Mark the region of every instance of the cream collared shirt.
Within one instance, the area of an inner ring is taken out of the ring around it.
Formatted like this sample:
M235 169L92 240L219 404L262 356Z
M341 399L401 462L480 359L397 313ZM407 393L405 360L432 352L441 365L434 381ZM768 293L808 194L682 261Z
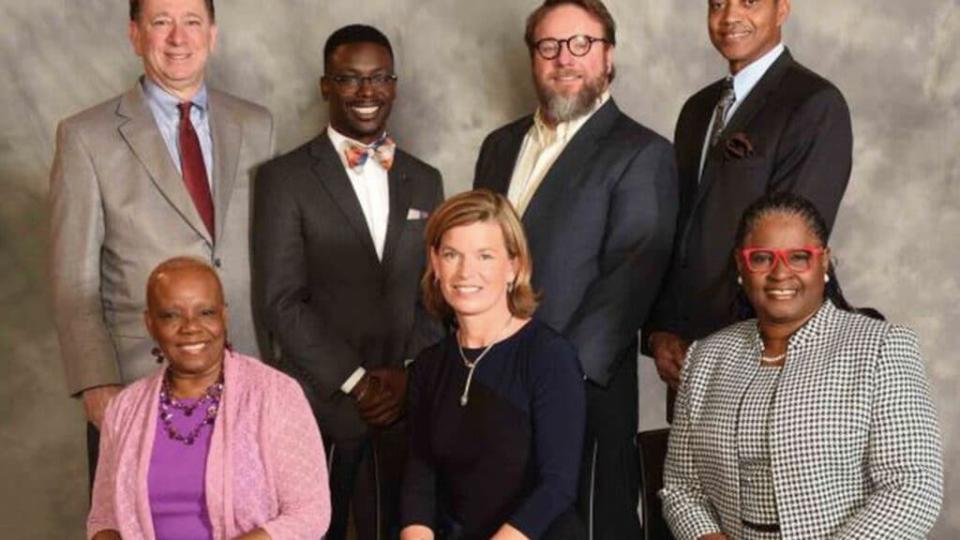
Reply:
M525 136L511 177L507 196L521 217L524 213L537 190L556 160L579 130L610 98L609 92L604 92L590 111L579 118L571 121L559 123L556 127L552 128L542 121L542 109L536 111L533 124Z

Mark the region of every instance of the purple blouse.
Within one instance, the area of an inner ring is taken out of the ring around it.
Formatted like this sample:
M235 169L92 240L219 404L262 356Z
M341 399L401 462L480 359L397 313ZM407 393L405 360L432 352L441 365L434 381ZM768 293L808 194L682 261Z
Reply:
M205 498L206 461L214 424L206 425L200 430L194 443L190 445L171 439L158 415L155 438L148 474L148 495L156 539L169 540L212 540L212 529ZM173 410L172 423L179 433L185 434L190 432L204 416L201 406L189 417L179 410ZM181 403L188 405L198 401L181 399Z

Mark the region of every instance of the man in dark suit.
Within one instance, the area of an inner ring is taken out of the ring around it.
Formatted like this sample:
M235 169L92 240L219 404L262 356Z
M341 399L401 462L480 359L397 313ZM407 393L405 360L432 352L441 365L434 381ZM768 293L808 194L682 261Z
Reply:
M440 336L419 306L418 282L426 262L422 236L426 217L444 199L439 171L395 147L384 131L396 91L392 48L384 34L369 26L351 25L331 34L324 48L325 72L321 80L321 91L329 106L329 128L305 145L266 164L258 175L254 214L255 287L265 318L287 370L302 382L310 398L330 456L332 519L327 539L345 538L351 505L360 539L394 537L397 524L396 507L405 443L400 419L406 386L405 363Z
M494 131L484 141L476 167L475 186L507 194L522 216L534 261L532 282L543 298L536 315L575 343L588 387L588 427L578 506L595 539L639 538L640 530L637 514L639 476L634 440L637 424L637 331L646 318L668 264L677 208L676 172L670 143L622 113L607 93L614 73L615 22L600 0L548 0L528 18L526 36L539 103L536 113Z
M685 103L676 126L675 143L681 186L681 207L672 266L656 308L647 341L662 379L675 389L688 343L707 335L747 315L740 310L733 253L735 230L743 210L763 193L791 190L813 201L831 228L851 172L852 132L849 112L841 92L826 80L797 63L781 42L781 28L790 13L790 0L722 0L708 2L708 27L712 43L729 64L730 77L705 87Z

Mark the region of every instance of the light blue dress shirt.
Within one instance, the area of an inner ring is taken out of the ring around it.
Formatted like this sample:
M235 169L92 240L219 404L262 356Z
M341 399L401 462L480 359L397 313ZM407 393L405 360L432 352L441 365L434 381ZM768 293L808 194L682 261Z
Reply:
M180 113L178 107L179 100L158 86L147 77L143 77L141 82L147 104L153 115L154 119L171 157L178 171L182 176L182 171L179 148L179 131ZM204 83L198 93L193 97L190 118L199 140L211 193L214 193L212 166L213 161L212 148L213 144L209 125L208 94Z

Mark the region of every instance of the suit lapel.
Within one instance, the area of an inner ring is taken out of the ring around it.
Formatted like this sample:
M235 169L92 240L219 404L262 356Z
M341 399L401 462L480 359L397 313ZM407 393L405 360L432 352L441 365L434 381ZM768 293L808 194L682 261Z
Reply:
M500 147L499 154L494 161L492 174L483 180L488 181L484 187L506 196L516 163L526 134L534 122L532 116L517 124L510 132L505 142Z
M123 119L118 128L121 135L146 170L151 180L164 197L190 226L212 246L213 241L183 183L181 175L172 161L169 152L146 103L139 81L134 88L129 91L121 98L116 114Z
M772 92L776 91L779 87L784 74L794 62L788 50L785 49L754 87L743 104L738 108L721 134L721 138L717 145L709 150L704 163L703 173L700 179L695 202L691 214L695 213L711 186L717 179L713 171L714 167L723 159L723 141L729 134L744 130L767 102ZM684 242L681 247L681 254L686 252L686 241L694 220L689 218L683 233ZM711 118L709 114L704 116L707 124ZM698 165L700 153L695 158ZM707 137L704 128L703 138ZM719 90L717 94L719 100Z
M242 129L234 117L223 110L224 106L215 92L209 92L210 113L209 120L211 130L213 146L213 180L215 203L215 232L218 239L222 238L226 216L234 185L236 181L238 162L242 141Z
M391 261L396 249L400 234L405 224L407 214L410 207L411 189L403 157L398 150L394 165L388 173L389 197L389 215L382 261L383 267L387 268Z
M611 98L579 130L557 158L533 195L522 218L523 223L528 227L541 222L550 221L556 218L554 202L560 197L594 160L592 156L598 151L600 139L608 132L616 119L621 113Z
M328 136L325 131L311 143L310 153L315 159L313 171L328 194L337 206L373 261L379 265L375 247L361 207L342 162L336 152Z
M783 76L787 70L794 62L789 50L785 50L768 69L750 92L743 104L736 110L721 134L721 141L709 151L704 168L705 174L707 165L714 160L721 159L722 153L722 141L731 134L743 131L767 102L770 94L778 89ZM704 174L704 180L708 175Z

